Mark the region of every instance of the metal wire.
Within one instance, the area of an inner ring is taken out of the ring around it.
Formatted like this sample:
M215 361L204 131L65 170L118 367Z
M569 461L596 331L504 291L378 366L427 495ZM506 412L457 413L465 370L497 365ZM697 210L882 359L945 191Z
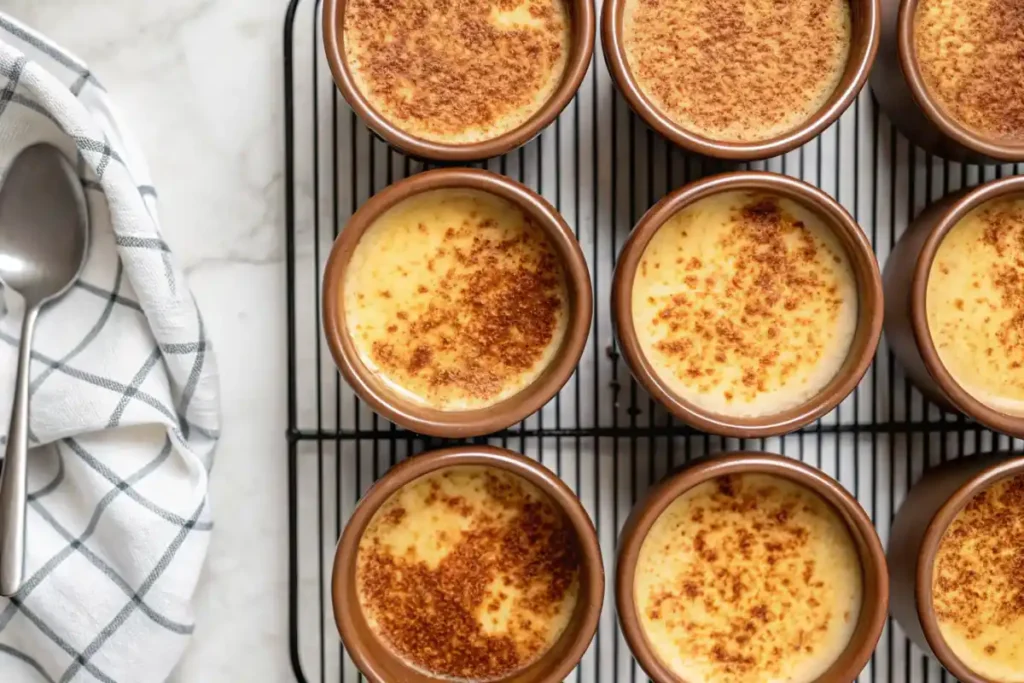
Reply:
M895 132L866 89L838 123L799 150L761 163L734 165L684 154L647 128L615 92L597 46L591 69L577 97L556 121L528 146L480 165L528 184L552 202L576 232L594 277L594 326L580 366L561 393L538 413L510 429L477 441L506 446L540 460L574 488L596 525L603 550L606 577L613 578L617 533L637 498L673 467L711 452L740 449L767 450L800 459L835 477L860 500L886 543L892 518L910 485L930 466L969 453L1022 447L957 415L944 414L911 388L883 339L874 365L855 392L834 411L806 429L782 438L739 440L708 436L677 423L635 383L619 356L611 326L609 292L616 256L639 215L668 191L711 173L737 168L769 170L802 178L836 197L864 227L882 264L907 223L930 202L955 189L1016 172L1014 166L982 167L950 163L923 153ZM290 0L284 27L285 228L287 320L289 645L293 671L298 681L362 681L337 639L329 598L333 548L360 495L386 470L407 456L450 443L402 431L359 403L333 367L319 327L319 279L331 243L351 213L371 195L394 181L421 171L425 166L388 148L362 125L337 93L323 58L319 0ZM598 635L570 680L580 683L646 682L618 630L609 580ZM860 681L915 683L954 680L890 623Z

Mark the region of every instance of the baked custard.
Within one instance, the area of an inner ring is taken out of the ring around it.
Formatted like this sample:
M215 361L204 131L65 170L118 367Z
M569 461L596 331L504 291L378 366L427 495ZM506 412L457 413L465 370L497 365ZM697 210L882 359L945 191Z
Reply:
M541 490L520 477L496 468L457 465L424 475L395 492L375 513L358 545L357 588L361 608L373 632L407 664L428 674L454 680L489 681L507 677L535 662L557 642L572 617L579 589L580 549L569 520Z
M848 527L825 500L805 487L781 477L758 473L723 476L697 485L673 501L652 525L640 550L634 576L635 604L646 639L663 665L686 683L762 683L766 681L805 683L817 680L844 652L857 626L863 595L861 563Z
M1014 416L1024 415L1024 197L1010 197L991 200L969 213L948 232L939 246L929 272L925 304L929 331L941 362L956 382L975 399L997 411Z
M772 139L799 127L823 107L839 85L849 57L851 38L850 0L632 0L625 0L623 19L624 48L628 66L639 88L666 117L690 132L720 142L752 142Z
M846 360L856 329L858 313L857 281L845 250L823 219L792 200L775 195L736 191L706 196L681 210L658 229L641 255L632 290L632 316L640 348L657 374L672 392L705 411L739 417L759 417L782 412L812 399L832 380Z
M348 0L345 4L343 35L345 57L357 88L382 117L411 136L442 143L474 143L490 140L520 127L543 107L562 82L571 45L571 16L565 0L431 0Z
M1000 480L976 496L955 518L942 537L934 566L932 584L934 605L942 638L964 664L983 679L1001 683L1024 683L1024 474Z
M961 125L977 134L1013 142L1024 141L1024 59L1024 6L1014 0L919 0L914 17L914 47L918 64L926 89L944 111Z
M363 234L352 255L345 273L342 318L362 362L395 392L418 405L449 411L485 408L518 393L537 379L553 360L565 336L570 308L563 265L544 229L514 203L488 192L466 189L443 189L424 192L403 200L381 215Z

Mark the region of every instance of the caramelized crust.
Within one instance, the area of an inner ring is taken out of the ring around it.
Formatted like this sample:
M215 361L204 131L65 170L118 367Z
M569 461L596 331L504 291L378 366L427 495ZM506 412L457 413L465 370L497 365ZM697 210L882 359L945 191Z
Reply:
M953 649L980 673L1004 681L1001 675L980 669L994 664L1021 674L1024 666L1024 475L1017 475L998 482L975 497L956 517L943 536L936 559L933 577L933 596L936 614L947 643L956 643Z
M402 202L380 218L362 237L350 264L346 285L346 316L357 348L385 378L422 402L444 410L470 409L493 404L524 388L550 363L565 333L568 316L568 294L561 261L543 228L514 204L487 193L451 190L426 193Z
M855 330L857 305L855 279L844 250L820 218L795 204L772 195L736 192L707 197L686 208L659 228L641 256L633 289L633 318L645 353L671 388L685 398L713 412L755 416L760 411L781 412L814 396L832 379L845 360Z
M402 497L392 498L377 512L360 543L357 578L361 605L372 625L395 652L412 665L433 675L478 681L497 680L522 669L544 653L559 636L575 602L580 554L568 520L542 493L514 475L483 467L445 469L410 484ZM395 548L394 539L411 533L419 544ZM436 552L430 557L420 557L417 551L425 547ZM454 526L436 522L458 518ZM415 511L402 506L415 504Z
M345 54L361 91L386 119L413 135L433 141L476 142L496 137L521 125L540 108L560 83L569 45L569 16L563 0L349 0L345 6L344 28Z
M915 47L922 76L928 90L948 114L962 125L982 135L1012 140L1024 140L1024 4L1018 0L920 0L915 15Z
M856 624L861 598L860 566L848 530L827 503L811 491L773 476L746 474L720 477L688 491L662 514L645 541L638 564L637 600L646 632L662 660L683 680L695 682L759 683L763 681L816 681L846 646Z
M990 201L967 215L946 235L939 247L929 273L926 306L929 329L942 363L954 378L978 400L1001 412L1012 414L1024 414L1024 201L1019 197L1005 197Z
M628 64L641 89L675 124L716 141L754 141L774 138L800 125L820 109L839 83L848 58L850 39L850 10L846 0L626 0L624 19L624 41Z

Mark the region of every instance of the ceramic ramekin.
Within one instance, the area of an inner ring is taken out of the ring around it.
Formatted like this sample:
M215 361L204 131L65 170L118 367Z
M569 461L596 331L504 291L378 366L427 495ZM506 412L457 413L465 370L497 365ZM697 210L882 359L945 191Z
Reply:
M919 482L913 486L896 515L890 535L888 554L890 578L893 596L891 608L892 614L909 637L925 652L933 655L959 680L965 683L991 683L967 668L945 642L940 633L934 606L932 587L934 562L943 534L959 512L979 493L1003 478L1024 473L1024 456L1007 454L988 454L960 458L928 470Z
M714 140L689 131L666 116L643 92L633 76L626 57L623 29L623 17L626 0L606 0L603 6L601 21L602 42L606 63L618 88L634 111L650 126L672 142L689 151L717 158L746 161L762 159L783 154L796 148L818 135L830 125L853 103L868 77L878 49L880 21L879 0L850 0L852 27L851 43L848 63L841 79L833 94L815 114L795 129L769 140L750 142L726 142Z
M590 329L593 302L589 270L576 238L558 212L544 199L524 185L488 171L460 168L427 171L393 184L374 196L353 215L334 243L323 276L323 326L328 345L337 366L352 389L378 413L399 426L424 434L446 438L466 438L495 432L514 424L537 411L553 397L569 379L582 354ZM427 190L469 188L491 193L518 206L544 230L560 260L565 275L569 301L567 329L560 348L542 374L517 394L486 408L461 411L444 411L417 404L397 394L362 362L349 334L341 307L346 268L360 238L379 216L402 200Z
M566 0L570 11L572 26L570 51L561 83L544 105L520 127L492 139L474 143L452 144L431 141L411 135L376 111L357 87L345 56L344 43L344 21L346 0L324 0L323 15L323 39L326 56L336 84L348 103L370 129L397 150L418 158L448 163L455 163L485 159L503 154L526 143L538 134L555 119L575 95L589 67L593 51L596 21L593 0Z
M706 457L685 466L656 485L633 510L621 531L616 578L616 596L619 621L632 652L648 675L657 683L686 683L671 673L659 660L648 643L639 620L634 598L634 578L640 550L651 527L670 504L686 491L708 480L729 474L758 473L786 478L816 493L831 505L848 527L862 564L863 595L862 606L857 625L848 646L816 683L830 683L855 680L869 660L880 636L887 617L889 584L884 551L870 519L856 500L834 480L818 470L793 459L764 453L746 452Z
M1010 194L1024 193L1024 177L1013 177L994 181L948 196L924 210L900 238L887 260L884 275L885 305L885 333L891 348L915 386L930 400L947 410L958 410L989 428L1024 439L1024 418L1001 413L981 403L965 391L953 378L941 362L929 331L925 301L929 274L937 251L945 235L968 213L987 201Z
M871 87L880 105L890 119L908 139L927 151L946 158L977 163L1024 161L1024 144L1010 144L972 132L950 117L927 91L917 59L914 37L914 21L918 0L881 0L881 44L876 66L871 75Z
M360 501L344 530L336 551L332 582L332 593L334 613L341 637L356 666L372 683L439 683L450 679L432 677L410 667L388 649L373 633L359 607L356 583L357 553L360 540L375 512L393 493L414 480L431 472L455 466L483 466L501 469L525 479L543 492L563 511L576 534L580 550L580 584L576 609L561 638L540 659L521 671L496 683L554 683L562 681L581 659L594 635L600 615L604 590L603 564L595 528L576 495L552 472L535 461L507 450L485 446L466 446L435 451L409 458L393 468L372 487Z
M877 261L865 234L850 215L835 200L816 188L790 177L772 173L749 171L721 174L685 186L662 199L640 219L620 255L613 280L612 305L616 330L624 356L634 376L647 391L683 422L702 431L724 436L754 438L780 435L802 427L833 409L857 386L873 359L881 331L883 314L882 290ZM632 316L632 290L639 262L651 238L666 221L687 206L705 197L728 191L755 191L772 193L791 199L821 216L834 231L847 253L856 277L859 299L857 329L846 361L828 385L808 402L781 413L755 418L741 418L717 414L701 409L672 392L654 370L640 347Z

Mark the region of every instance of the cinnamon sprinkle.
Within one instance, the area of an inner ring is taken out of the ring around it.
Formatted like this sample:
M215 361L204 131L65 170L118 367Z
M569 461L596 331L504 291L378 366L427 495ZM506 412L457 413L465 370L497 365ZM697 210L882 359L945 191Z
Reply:
M915 15L914 41L919 65L926 87L950 116L966 127L983 135L1014 140L1024 138L1024 5L1018 0L920 0Z
M838 85L847 60L850 41L850 9L846 0L627 0L624 22L624 38L627 61L642 90L677 124L713 139L738 141L767 140L801 124L821 107Z
M988 627L1005 627L1017 622L1024 626L1024 474L999 481L987 490L980 493L959 513L943 535L935 561L933 584L933 597L937 617L944 627L954 627L969 639L983 639ZM988 643L982 650L989 656L997 655L997 647Z
M837 548L832 538L822 536L822 529L838 521L817 496L801 489L779 488L768 476L730 475L716 479L691 501L692 513L674 520L658 538L670 539L652 558L682 556L693 557L650 593L637 596L649 622L663 625L683 661L703 663L702 680L750 681L788 680L803 659L833 647L839 623L849 628L850 615L837 612L842 603L838 597L848 588L827 583L833 575L817 566L820 562L845 562L847 555L821 556L821 548L850 553L849 548Z
M520 125L540 108L562 78L569 41L569 16L563 0L351 0L345 4L344 35L346 57L362 91L387 119L417 136L441 142L453 137L469 142L493 138Z
M357 578L361 606L370 618L372 627L398 655L414 666L436 676L481 681L503 678L526 666L543 654L559 635L551 631L551 619L563 609L570 609L577 581L580 555L577 541L565 516L535 490L529 492L515 475L482 469L483 499L468 500L440 486L441 473L427 475L430 492L418 514L397 514L388 507L396 504L393 498L378 512L360 543ZM434 567L412 554L395 551L380 541L383 534L401 525L428 534L431 510L451 509L467 520L459 537L438 539L449 550ZM506 629L491 628L502 609L511 611Z
M986 358L983 364L972 365L969 381L979 381L983 378L977 370L983 368L1002 385L1000 392L1015 396L1024 390L1024 375L1017 371L1024 363L1024 204L1017 198L1009 197L987 202L966 219L963 228L958 224L953 231L970 228L973 232L965 243L977 255L976 259L967 259L966 265L974 263L976 275L987 284L985 296L972 297L969 305L961 298L954 298L951 303L957 311L971 313L986 311L996 315L996 321L987 315L980 330L970 316L947 316L942 322L929 320L940 349L944 351L952 345L960 352L969 350ZM941 279L966 266L957 262L964 257L960 252L939 248L931 277L940 285ZM981 290L981 282L974 280L973 288Z
M702 392L721 391L728 402L738 399L749 402L759 395L776 389L801 370L815 365L834 344L832 331L845 302L837 286L836 262L842 260L801 222L781 207L776 197L754 195L736 210L731 229L718 245L723 251L722 262L730 264L731 277L684 277L682 291L658 299L656 324L668 326L668 332L653 348L672 360L689 385ZM736 378L730 379L722 371L727 366L736 370ZM699 259L692 259L687 269L700 267Z
M449 227L435 253L425 255L425 261L451 263L444 272L436 271L436 282L430 287L420 287L403 303L406 310L388 322L389 335L372 343L371 356L382 372L401 385L425 386L432 402L442 406L454 399L490 400L502 394L539 363L555 338L565 315L565 285L561 263L543 230L528 216L518 211L522 222L513 229L497 225L493 218L466 217L461 224Z
M992 269L991 278L1000 293L1000 302L1004 310L1011 312L1010 318L1001 324L995 336L1001 345L1005 358L1012 362L1024 360L1024 212L1021 205L1015 202L994 202L979 211L979 218L987 224L981 237L983 244L997 253L1002 261Z

